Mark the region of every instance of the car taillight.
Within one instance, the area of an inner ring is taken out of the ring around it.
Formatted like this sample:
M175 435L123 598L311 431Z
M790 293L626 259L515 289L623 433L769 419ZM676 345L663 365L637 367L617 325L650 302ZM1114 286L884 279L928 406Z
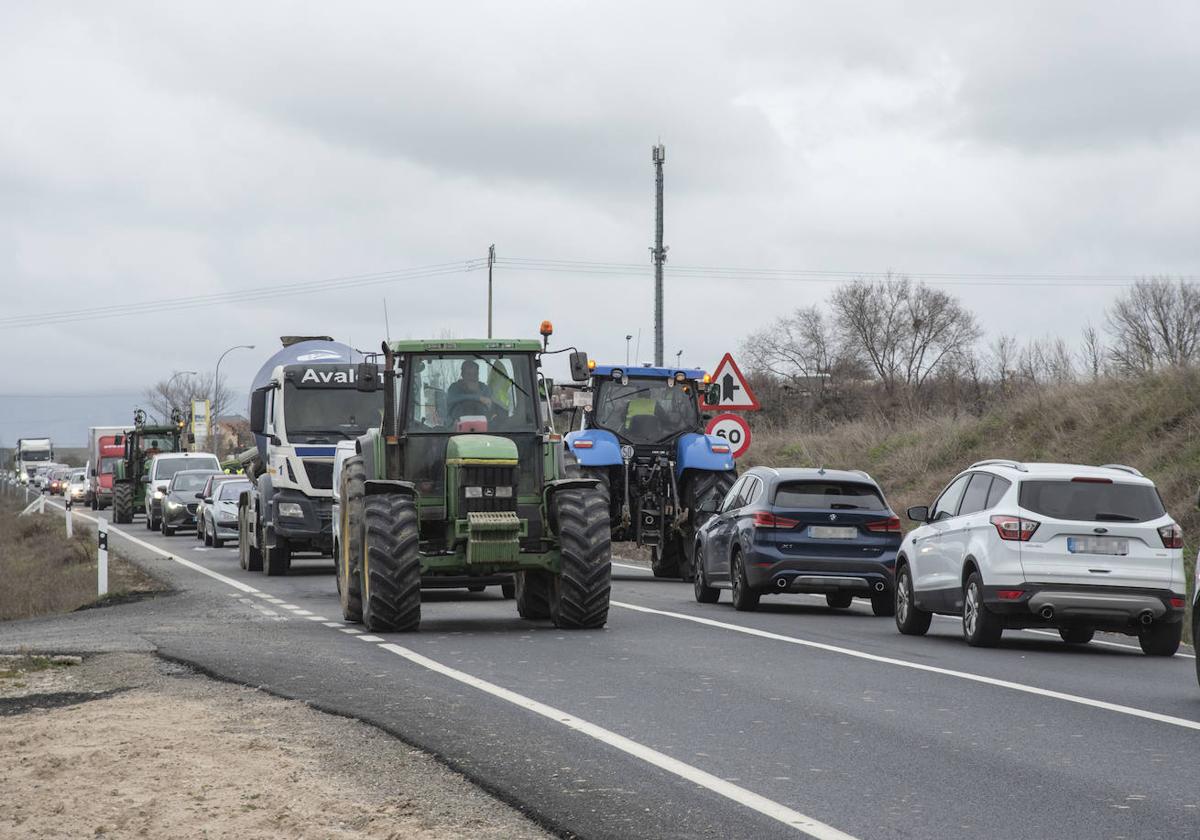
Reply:
M1162 541L1164 547L1170 549L1181 549L1183 546L1183 535L1181 527L1178 524L1173 523L1158 528L1158 533Z
M892 516L886 520L867 523L866 526L867 530L877 533L901 533L901 523L898 516Z
M1000 600L1014 601L1019 600L1024 594L1023 590L999 590L995 593Z
M1169 599L1170 607L1177 609L1181 609L1185 606L1185 602L1184 598L1173 596Z
M1001 539L1008 541L1028 541L1039 527L1039 522L1021 517L1002 515L995 515L990 517L990 521L995 527Z
M753 524L755 527L772 528L792 528L799 524L798 520L778 516L769 512L760 511L753 514Z

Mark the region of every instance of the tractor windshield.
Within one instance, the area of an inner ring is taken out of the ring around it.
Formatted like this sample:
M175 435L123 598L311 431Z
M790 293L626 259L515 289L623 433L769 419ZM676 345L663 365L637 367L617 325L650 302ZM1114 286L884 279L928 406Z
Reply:
M611 380L600 383L595 401L594 422L634 444L657 443L684 432L692 432L699 429L700 421L694 385L688 382L679 383L669 379L630 378L627 385Z
M406 372L410 382L407 427L409 432L536 432L538 428L531 356L488 353L421 354L413 357Z

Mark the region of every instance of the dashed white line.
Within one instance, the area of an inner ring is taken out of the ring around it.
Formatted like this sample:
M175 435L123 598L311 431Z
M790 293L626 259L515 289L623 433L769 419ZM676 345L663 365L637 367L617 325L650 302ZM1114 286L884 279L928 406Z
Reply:
M361 641L378 643L385 640L381 637L373 635L360 635L355 637Z
M350 627L340 627L339 630L344 633L356 635L364 632L356 628Z
M934 666L770 632L734 624L612 600L611 605L629 610L671 618L828 652L859 659L942 675L1113 712L1167 724L1200 732L1200 722L1132 707L991 677Z
M396 644L386 643L378 646L415 664L472 687L553 721L666 771L819 840L855 840L852 836L822 822L614 732L492 683L450 667Z
M314 615L311 614L305 617L310 621L319 622L327 622L326 618L322 616Z

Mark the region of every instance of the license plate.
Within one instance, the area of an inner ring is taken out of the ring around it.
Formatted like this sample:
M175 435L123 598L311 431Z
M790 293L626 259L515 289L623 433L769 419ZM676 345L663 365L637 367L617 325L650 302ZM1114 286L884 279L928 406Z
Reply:
M1120 556L1128 555L1129 545L1128 539L1109 537L1068 537L1067 544L1069 553Z
M809 535L816 539L855 539L858 535L858 529L854 527L818 526L809 526Z

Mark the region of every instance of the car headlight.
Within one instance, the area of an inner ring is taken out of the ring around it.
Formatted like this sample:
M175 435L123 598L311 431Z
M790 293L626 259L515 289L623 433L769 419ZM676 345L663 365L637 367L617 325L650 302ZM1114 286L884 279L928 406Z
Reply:
M182 509L183 505L179 503L172 500L166 500L166 507L170 510L177 510Z
M153 498L157 500L163 499L165 494L160 490L156 489L153 494Z
M292 502L279 503L277 511L279 515L283 517L303 518L303 511L300 504Z

